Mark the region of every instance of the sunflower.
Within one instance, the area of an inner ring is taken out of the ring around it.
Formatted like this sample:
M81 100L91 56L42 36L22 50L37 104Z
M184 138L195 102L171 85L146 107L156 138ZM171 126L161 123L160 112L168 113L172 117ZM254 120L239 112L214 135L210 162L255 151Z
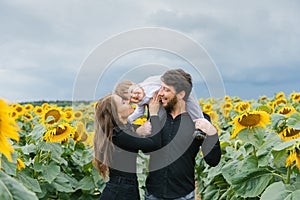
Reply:
M14 106L15 111L17 112L19 116L24 115L22 114L26 111L25 110L22 105L18 104L17 104L15 108Z
M257 107L256 106L255 110L260 111L264 111L268 113L268 114L272 114L273 112L273 108L267 105L261 105Z
M290 96L293 102L299 102L300 100L300 93L291 93L291 95Z
M207 113L211 111L212 109L212 104L209 103L204 105L203 106L202 108L203 112Z
M199 105L202 107L204 104L204 99L202 98L201 97L198 101Z
M26 167L23 161L19 158L17 158L17 168L19 171L25 168Z
M72 110L68 110L63 112L63 117L66 121L71 122L69 121L73 120L74 116L73 118L73 114Z
M285 98L285 96L284 92L280 92L275 95L275 99L280 99Z
M83 133L84 135L85 130L85 126L83 122L79 121L78 121L75 126L76 128L76 130L74 136L74 140L76 141L80 141L82 137Z
M48 108L47 110L43 112L41 121L42 119L43 124L50 125L51 125L59 121L62 117L62 113L61 109L56 107L51 107L53 108ZM53 119L47 122L47 118L51 116L52 118L53 116Z
M278 110L277 113L282 114L288 116L289 116L297 111L296 110L294 107L290 106L284 106Z
M232 109L233 107L232 103L230 101L226 101L228 102L223 103L221 107L222 108L222 112L225 117L227 117L229 113Z
M292 166L293 163L296 162L296 165L299 170L300 168L300 153L299 149L295 148L297 149L293 149L292 152L291 150L286 160L286 167L288 167Z
M265 96L261 96L259 99L259 101L266 101L267 100L267 96L263 95Z
M224 98L225 101L231 101L231 100L230 96L226 95Z
M85 135L87 136L85 140L83 142L86 146L90 146L93 147L94 142L93 144L94 136L94 132L90 132L86 133L85 131Z
M25 113L24 112L23 117L24 122L28 122L32 120L33 118L33 116L29 113Z
M32 111L34 108L35 107L31 104L26 104L24 107L24 109L28 112Z
M81 120L83 117L83 113L79 110L73 112L73 116L75 120Z
M234 126L234 130L231 136L230 135L230 139L232 139L236 137L240 131L246 128L262 127L265 128L266 126L266 124L270 124L270 115L267 113L263 111L246 111L246 112L240 115L235 117L233 120Z
M16 112L18 111L12 110L9 112L9 117L10 117L16 120L17 119L19 118L19 114Z
M241 102L237 104L234 108L235 111L240 113L245 111L251 109L251 106L249 102Z
M212 122L218 122L219 116L217 112L212 110L212 111L205 113L209 115Z
M36 115L41 115L43 112L43 108L40 106L35 106L33 110Z
M18 127L14 119L9 117L10 108L6 103L4 100L0 99L0 153L1 153L6 156L9 161L12 162L12 158L10 153L14 152L14 150L11 144L8 140L9 138L15 140L15 141L19 141L19 136L17 132Z
M43 103L41 106L43 110L46 110L50 108L51 106L46 102L47 103Z
M61 124L54 126L53 126L47 131L43 137L43 139L47 142L63 142L68 141L70 137L72 138L74 137L75 129L76 128L71 127L69 124L65 123L61 123Z
M281 104L285 104L283 105L287 104L288 101L284 98L280 98L282 99L277 99L273 102L273 106L274 108L280 105Z
M286 141L298 138L299 136L300 138L300 130L294 129L290 127L286 127L286 128L282 130L279 134L279 135L281 139L282 140Z

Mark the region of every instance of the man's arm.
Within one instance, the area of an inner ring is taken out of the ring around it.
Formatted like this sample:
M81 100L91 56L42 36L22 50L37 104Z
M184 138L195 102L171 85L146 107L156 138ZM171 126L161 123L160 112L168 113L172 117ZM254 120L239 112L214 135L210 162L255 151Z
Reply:
M211 124L209 115L208 115L204 113L204 118L196 121L195 127L199 129L206 133L206 137L203 142L202 145L201 149L203 153L204 157L204 159L208 165L212 166L212 167L216 166L220 162L221 156L221 151L219 139L217 131L215 127Z

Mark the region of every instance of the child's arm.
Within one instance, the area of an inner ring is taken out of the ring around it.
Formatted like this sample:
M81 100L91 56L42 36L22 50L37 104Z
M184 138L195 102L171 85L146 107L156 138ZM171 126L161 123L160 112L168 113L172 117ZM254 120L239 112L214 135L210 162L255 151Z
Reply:
M144 115L145 109L143 105L137 105L136 109L135 110L128 118L129 123L132 124L135 120Z
M201 118L203 118L203 115L201 107L198 101L191 95L190 95L187 100L187 104L186 102L187 107L187 111L190 115L192 119L193 120Z

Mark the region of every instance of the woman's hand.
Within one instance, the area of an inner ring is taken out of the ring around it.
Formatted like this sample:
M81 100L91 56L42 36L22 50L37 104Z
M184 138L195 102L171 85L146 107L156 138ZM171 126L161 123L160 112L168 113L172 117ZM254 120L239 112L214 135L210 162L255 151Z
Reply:
M158 90L151 99L149 103L149 110L150 116L153 116L158 115L159 108L160 106L160 101L159 103L160 98L158 94Z
M141 126L136 129L136 133L140 136L146 136L151 135L152 127L150 122L146 121L146 122L141 125Z
M200 118L195 120L194 119L195 124L195 128L198 129L199 129L205 133L209 136L215 135L217 133L217 129L206 119L204 118Z

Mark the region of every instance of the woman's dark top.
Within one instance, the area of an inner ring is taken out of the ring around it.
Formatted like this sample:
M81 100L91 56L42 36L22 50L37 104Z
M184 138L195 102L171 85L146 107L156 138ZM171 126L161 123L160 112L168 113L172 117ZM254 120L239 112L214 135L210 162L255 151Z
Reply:
M112 161L110 165L109 180L106 185L106 186L101 195L100 199L131 199L129 200L139 199L139 195L137 178L136 171L136 160L138 151L141 150L146 153L160 148L161 144L161 136L157 134L150 137L141 137L134 133L132 125L128 124L123 126L118 127L113 130L113 134L112 141L115 147L113 150L111 159ZM159 124L159 120L157 116L153 116L155 117L151 117L151 122L152 126L157 127L157 124ZM159 132L152 128L152 132L156 133Z

